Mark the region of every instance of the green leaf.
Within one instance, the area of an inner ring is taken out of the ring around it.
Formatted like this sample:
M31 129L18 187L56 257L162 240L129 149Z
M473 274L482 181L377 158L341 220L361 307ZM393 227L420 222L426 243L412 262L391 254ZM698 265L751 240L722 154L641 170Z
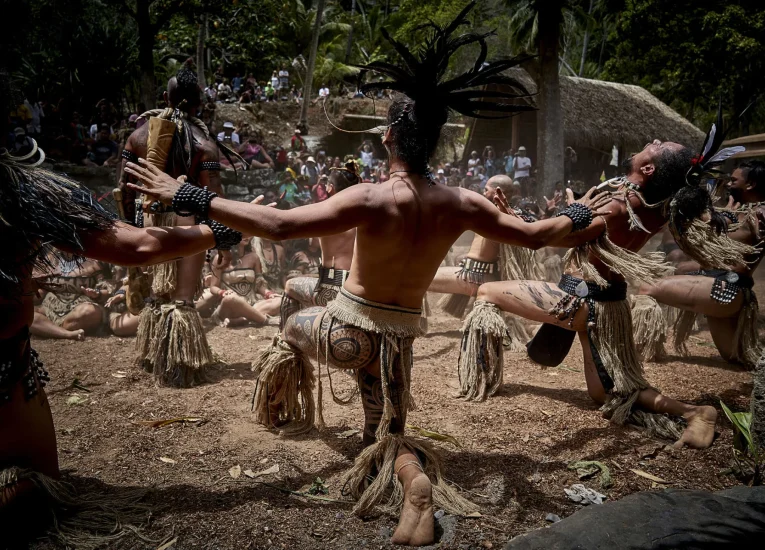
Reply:
M751 425L751 413L745 412L734 413L726 406L724 402L720 401L721 407L726 416L733 425L736 431L742 435L745 439L748 449L753 452L755 451L750 427Z

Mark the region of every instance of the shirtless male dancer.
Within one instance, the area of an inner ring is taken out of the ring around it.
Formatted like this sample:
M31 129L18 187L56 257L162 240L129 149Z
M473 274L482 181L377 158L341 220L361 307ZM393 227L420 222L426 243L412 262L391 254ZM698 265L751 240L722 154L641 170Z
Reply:
M678 275L665 278L654 285L642 285L638 294L650 296L660 303L679 308L691 314L689 318L676 324L676 349L682 349L696 314L705 314L713 341L722 357L727 361L743 364L749 368L754 368L762 353L757 327L759 312L758 302L753 290L753 275L762 260L762 245L765 234L763 220L765 213L765 162L755 160L742 163L732 174L725 187L730 191L731 205L736 204L733 211L729 211L730 221L728 236L735 241L757 247L757 253L746 257L747 263L738 265L731 269L715 269L710 266L686 261L678 267Z
M296 428L310 429L313 424L313 371L308 358L317 356L337 368L357 369L368 432L375 432L378 441L364 450L345 479L351 495L359 499L354 512L364 516L390 496L389 506L403 510L392 541L399 544L424 545L434 541L434 504L452 513L465 514L477 509L444 482L438 457L429 444L403 434L409 405L413 339L421 334L420 323L422 299L450 246L465 231L472 230L493 240L535 248L560 240L575 228L584 229L607 198L587 195L556 218L528 224L500 212L485 197L467 190L435 185L427 167L451 107L468 116L483 112L510 113L522 108L513 104L476 101L486 84L511 78L498 75L518 62L477 63L473 69L449 82L441 81L455 47L451 33L465 22L472 2L448 29L428 28L434 34L417 57L397 42L396 50L408 60L405 68L376 62L367 68L393 76L393 80L363 85L365 94L388 88L401 92L390 104L383 143L390 151L391 180L378 185L355 185L321 203L284 211L213 198L160 172L146 163L129 164L127 169L144 183L142 191L166 204L202 212L247 234L262 235L275 240L331 235L357 228L356 243L349 276L337 298L326 307L308 307L289 318L280 337L256 360L258 379L256 407L260 422L270 425L274 420L293 421ZM467 33L456 44L479 43L485 47L485 36ZM510 99L511 93L492 92L492 97Z
M56 482L59 474L55 431L49 405L43 388L48 378L41 361L30 345L29 330L35 316L34 299L36 287L32 277L33 270L44 271L57 263L59 250L67 255L88 256L100 261L131 266L137 266L170 260L183 255L193 255L215 246L220 231L214 223L216 233L207 225L178 228L156 228L139 229L114 220L75 182L65 177L26 164L0 148L0 227L0 238L4 244L0 252L0 412L0 529L5 544L15 537L24 537L33 529L46 529L44 509L60 498L70 512L77 509L76 498L67 485ZM105 533L114 537L117 519L108 513L108 501L105 507L88 511L88 524L105 515ZM69 537L75 530L64 531L67 526L65 515L58 515L60 534L73 547L77 546ZM2 125L7 113L0 113L0 141L7 135ZM0 112L8 107L0 104Z
M149 120L130 135L122 153L123 167L119 184L123 197L125 214L129 220L137 214L147 220L145 225L163 225L190 226L196 223L194 216L177 216L157 203L150 205L144 217L141 210L136 212L136 193L126 185L131 178L123 166L127 161L136 162L138 157L151 159L173 177L186 176L189 182L222 196L218 144L201 121L193 116L202 100L196 74L185 64L177 75L169 80L164 96L169 109L150 111L140 116ZM151 268L152 280L152 302L141 311L136 347L138 351L137 364L155 375L158 384L187 387L204 379L204 370L215 362L193 301L200 288L201 274L206 255L199 254ZM187 329L183 332L172 327L170 317L177 318L176 326ZM154 150L149 151L150 142Z
M544 325L529 345L530 350L559 345L569 330L579 334L585 361L585 375L589 396L603 407L604 416L619 424L629 421L644 426L665 437L678 438L678 444L702 449L712 444L717 413L713 407L688 405L662 395L645 381L632 337L632 325L626 300L626 278L653 282L667 273L668 265L630 253L639 251L650 238L664 227L669 218L668 212L693 212L692 204L703 205L691 218L695 222L704 214L709 197L705 189L687 184L686 175L691 167L692 153L680 144L655 140L627 160L628 173L619 186L621 190L607 207L611 213L598 219L586 230L557 241L554 246L577 247L558 286L536 281L515 281L484 284L479 289L476 304L482 303L488 315L498 317L497 309L564 329L548 331ZM688 426L680 435L680 427L663 414L683 418ZM714 233L707 224L701 224L708 229L705 239L716 242ZM730 248L731 241L720 237L721 248ZM556 336L545 342L544 336L554 331ZM488 353L484 345L475 354ZM568 350L568 341L562 355Z
M288 318L301 309L313 306L325 306L336 297L349 275L352 261L356 236L356 228L354 227L344 232L319 238L321 253L321 264L319 268L319 277L297 277L287 281L280 308L280 329L283 329ZM360 179L357 173L357 164L353 161L348 161L342 168L332 168L326 189L329 199L341 191L359 183Z

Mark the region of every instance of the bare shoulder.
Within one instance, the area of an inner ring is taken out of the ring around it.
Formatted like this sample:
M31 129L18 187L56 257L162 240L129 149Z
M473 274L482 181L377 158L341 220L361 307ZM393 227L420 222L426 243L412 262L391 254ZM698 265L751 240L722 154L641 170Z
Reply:
M148 123L133 131L128 138L125 145L125 149L134 153L140 156L144 156L148 137Z

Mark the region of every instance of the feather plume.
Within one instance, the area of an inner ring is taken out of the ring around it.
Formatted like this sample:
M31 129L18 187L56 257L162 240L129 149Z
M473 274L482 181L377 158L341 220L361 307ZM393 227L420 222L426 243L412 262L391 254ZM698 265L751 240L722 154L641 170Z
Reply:
M531 95L519 80L501 73L526 61L529 57L522 57L486 62L488 52L487 39L494 36L494 32L479 33L471 31L456 35L459 28L468 25L467 15L477 4L472 0L448 26L441 27L432 22L419 27L431 32L424 41L423 46L416 51L411 51L402 43L394 39L383 28L383 35L393 47L403 62L401 66L379 61L357 67L385 76L388 80L367 83L359 86L360 91L368 96L382 90L392 90L406 95L416 103L421 99L418 110L424 108L434 113L446 115L449 109L474 118L505 118L534 108L517 100ZM481 48L477 57L469 71L444 82L450 58L458 49L475 43ZM492 85L502 85L503 90L484 90L485 86Z

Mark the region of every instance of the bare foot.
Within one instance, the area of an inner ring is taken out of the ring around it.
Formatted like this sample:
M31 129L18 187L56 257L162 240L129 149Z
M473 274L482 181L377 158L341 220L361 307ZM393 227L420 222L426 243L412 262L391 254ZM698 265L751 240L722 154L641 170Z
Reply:
M220 323L220 327L225 328L227 328L231 322L229 318L226 318Z
M674 445L675 448L683 448L686 444L690 447L700 449L707 448L713 443L717 415L717 411L712 406L701 406L695 408L684 416L688 424L681 437Z
M422 546L434 543L434 510L432 500L432 489L431 482L417 464L410 463L399 469L399 478L404 486L404 501L399 524L391 539L391 543L399 545ZM398 462L402 459L399 456Z
M69 330L70 334L67 338L68 339L79 341L84 341L85 339L85 332L82 328L77 330L70 331Z

